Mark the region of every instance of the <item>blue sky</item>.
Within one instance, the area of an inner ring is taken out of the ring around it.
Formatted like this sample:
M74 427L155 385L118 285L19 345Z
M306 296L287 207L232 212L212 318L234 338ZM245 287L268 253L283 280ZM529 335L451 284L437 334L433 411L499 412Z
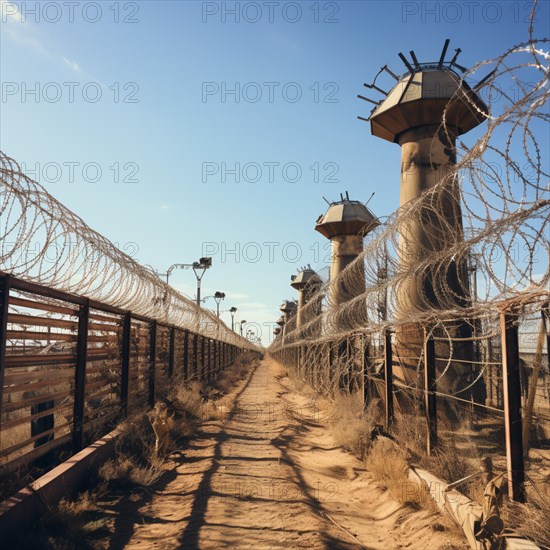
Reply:
M458 62L468 67L483 59L493 57L526 39L531 2L400 2L396 1L286 2L267 3L175 1L125 2L82 2L71 8L64 2L13 2L19 10L2 0L0 74L2 82L0 148L19 162L56 197L97 230L145 264L164 270L174 262L192 262L209 251L214 265L203 279L203 296L222 290L228 295L221 308L238 307L237 318L262 324L278 317L277 305L296 294L289 285L291 274L307 263L317 268L327 264L328 242L313 230L315 220L327 207L321 196L334 199L346 189L352 198L366 201L375 191L370 207L380 217L398 207L400 147L370 136L369 126L355 118L368 115L370 107L355 97L386 62L396 73L404 72L396 53L413 49L421 61L437 59L445 38L451 38L451 49L463 48ZM184 293L194 296L195 280L190 271L175 271L171 282ZM548 35L548 1L539 4L538 29ZM472 144L482 131L475 130L462 139ZM240 181L230 172L239 163ZM239 22L230 11L240 7ZM239 86L238 101L231 90Z

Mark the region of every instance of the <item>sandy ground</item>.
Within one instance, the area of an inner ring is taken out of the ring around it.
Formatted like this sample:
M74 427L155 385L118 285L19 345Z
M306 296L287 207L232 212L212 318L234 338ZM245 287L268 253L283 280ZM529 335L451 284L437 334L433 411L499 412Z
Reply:
M335 445L326 424L326 411L320 412L309 396L295 391L280 365L264 360L236 392L231 409L219 420L205 422L185 450L171 454L171 468L151 490L126 495L113 509L114 531L107 548L204 549L238 548L249 549L333 549L366 548L385 550L397 548L424 549L447 549L468 547L456 530L441 530L442 519L436 514L403 506L389 498L386 491L372 479L361 462Z

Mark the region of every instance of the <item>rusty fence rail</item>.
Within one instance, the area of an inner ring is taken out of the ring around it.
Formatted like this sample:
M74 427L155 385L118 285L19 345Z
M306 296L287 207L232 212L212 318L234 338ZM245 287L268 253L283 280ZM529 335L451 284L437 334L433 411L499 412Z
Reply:
M22 280L0 271L0 476L36 463L53 450L63 448L65 458L107 432L130 412L153 406L156 400L163 397L174 383L196 381L202 384L209 384L245 350L244 345L220 341L218 326L210 336L204 327L200 333L168 324L102 303Z

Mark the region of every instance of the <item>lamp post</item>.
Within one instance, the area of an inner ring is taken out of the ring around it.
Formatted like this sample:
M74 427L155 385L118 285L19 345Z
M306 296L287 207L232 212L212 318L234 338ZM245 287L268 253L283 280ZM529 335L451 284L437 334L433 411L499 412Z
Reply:
M232 325L232 331L234 331L234 316L237 311L237 308L233 306L233 307L230 308L229 312L231 313Z
M225 298L225 293L218 291L216 291L214 295L205 297L200 301L205 302L209 298L214 298L216 302L217 306L216 310L217 316L219 319L220 313L219 306L221 301Z
M191 264L177 263L170 266L165 274L156 273L160 276L166 276L166 282L169 283L169 279L171 274L173 270L177 268L182 269L192 268L196 277L197 281L197 291L196 302L198 307L200 307L201 297L200 299L201 280L204 275L205 271L212 266L212 257L201 257L198 262L194 262Z
M225 293L218 291L216 291L214 296L215 302L216 300L217 312L217 316L219 319L220 313L219 309L220 303L221 301L225 299Z
M240 335L242 338L243 334L243 324L247 322L246 320L241 320L240 323Z
M207 269L211 268L212 259L208 257L204 258L201 258L199 262L194 262L192 267L196 277L197 281L197 306L200 307L200 303L201 281L203 276Z

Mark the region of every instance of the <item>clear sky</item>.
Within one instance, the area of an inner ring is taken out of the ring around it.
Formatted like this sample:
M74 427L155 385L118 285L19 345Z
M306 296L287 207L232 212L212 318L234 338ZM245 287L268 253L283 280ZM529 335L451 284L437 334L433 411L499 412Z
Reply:
M405 71L396 54L414 49L420 62L438 59L445 38L451 38L450 52L460 46L459 62L465 66L495 56L526 39L531 2L300 1L254 2L146 1L134 2L6 2L2 0L0 73L2 82L0 148L90 225L142 262L163 271L175 262L192 262L204 255L213 256L213 266L203 279L203 297L219 289L227 294L221 308L238 307L237 318L262 324L277 319L280 301L296 296L289 284L291 274L308 263L317 268L328 265L328 242L313 230L316 218L327 208L322 196L334 200L347 189L351 198L365 201L375 192L369 207L380 217L398 208L400 147L370 136L369 126L355 117L368 116L371 106L355 98L366 91L363 87L386 62L397 74ZM175 271L171 283L192 297L196 287L191 271ZM549 3L539 3L538 29L548 36ZM462 139L475 142L477 129ZM264 344L272 329L264 326ZM211 299L205 307L216 307Z

